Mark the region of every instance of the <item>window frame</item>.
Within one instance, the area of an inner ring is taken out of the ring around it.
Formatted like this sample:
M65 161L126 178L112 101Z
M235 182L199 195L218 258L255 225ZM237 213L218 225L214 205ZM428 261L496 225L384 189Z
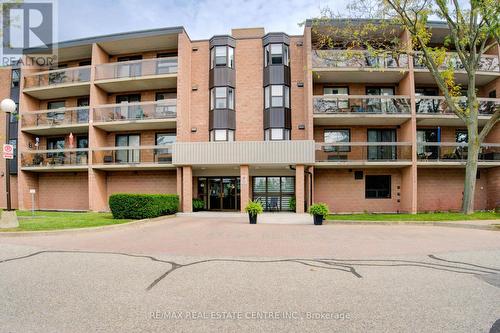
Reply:
M21 71L21 69L19 68L14 68L16 69L12 69L11 76L11 88L16 88L20 87ZM13 74L16 73L17 73L17 75ZM17 79L14 79L15 78Z
M223 128L215 129L215 128L209 131L209 141L212 142L231 142L235 141L235 130L227 128ZM225 133L225 139L221 140L216 140L216 136L217 132L221 132L219 131L224 131Z
M290 108L291 102L290 87L284 84L282 85L267 85L264 89L264 109L275 108ZM281 95L273 95L273 87L281 87ZM281 98L281 105L274 105L273 98Z
M234 110L235 102L235 93L234 88L233 88L229 86L218 86L210 89L210 110L223 109L227 109ZM226 92L224 97L217 97L217 89L222 89ZM225 106L223 107L217 107L217 100L222 98L225 102Z
M264 67L272 66L276 65L277 66L283 65L284 66L289 66L290 62L290 52L289 45L288 45L284 43L268 43L264 48ZM281 62L279 63L273 63L273 50L273 46L281 46L281 52L279 53L274 53L276 55L281 55Z
M216 68L217 67L221 67L234 68L235 66L234 47L233 47L229 45L216 45L210 48L210 69ZM221 49L224 48L224 55L217 55L217 49ZM217 64L217 58L223 58L221 57L225 58L225 59L224 63Z
M290 141L291 139L291 130L287 128L281 127L272 127L264 130L264 141ZM275 130L281 130L282 132L281 131L282 134L280 139L273 139L273 131Z
M365 178L365 199L392 199L392 175L365 175L364 180ZM368 188L368 179L378 178L382 178L380 177L388 177L388 196L383 197L381 196L368 196L368 190L373 191L373 190L377 191L381 190L377 188Z

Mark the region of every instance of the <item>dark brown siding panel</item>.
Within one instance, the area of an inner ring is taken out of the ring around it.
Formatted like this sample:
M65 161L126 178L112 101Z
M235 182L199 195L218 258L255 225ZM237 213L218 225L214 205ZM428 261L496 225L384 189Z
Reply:
M209 116L209 130L216 129L235 129L235 111L227 109L218 109L210 111Z
M223 67L216 67L211 69L209 73L209 87L212 88L218 86L229 86L235 88L235 71L233 68Z
M291 129L291 110L287 108L272 108L264 110L264 129L271 128L284 128Z
M280 65L270 65L264 68L264 80L263 85L266 86L272 84L280 85L284 84L290 86L290 69L288 66Z

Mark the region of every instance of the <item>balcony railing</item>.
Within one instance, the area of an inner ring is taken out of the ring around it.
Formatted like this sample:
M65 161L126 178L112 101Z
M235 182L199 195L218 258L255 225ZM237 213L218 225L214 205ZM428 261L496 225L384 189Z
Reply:
M495 55L482 55L478 66L477 71L492 72L500 72L499 57ZM454 69L460 71L465 70L463 65L457 54L452 52L448 52L446 56L444 63L440 67L440 69L447 69L449 64ZM422 52L415 52L413 59L415 69L427 69L424 61Z
M381 162L404 161L411 161L412 144L408 142L341 142L337 143L320 143L316 144L316 162Z
M91 66L83 66L81 67L74 67L62 69L39 72L27 75L24 78L25 88L38 88L55 86L64 84L81 83L85 83L90 81L90 70Z
M394 55L390 53L376 54L366 51L344 50L313 50L312 55L312 60L313 68L371 68L375 69L380 68L396 68L408 69L408 56L405 54Z
M314 112L316 114L358 113L363 114L409 114L411 111L409 96L384 96L362 95L329 95L323 96L313 96Z
M154 102L126 103L96 106L93 111L94 118L94 122L108 122L119 121L142 120L169 119L176 118L176 99L168 99Z
M96 67L96 80L105 80L112 79L131 78L155 75L173 74L177 73L177 57L170 57L166 58L159 58L140 60L117 62L98 65Z
M172 145L160 145L158 146L134 146L112 147L95 148L92 152L93 160L93 164L98 165L107 165L111 166L116 165L125 165L156 164L172 164Z
M89 149L85 148L77 148L73 149L65 149L43 150L26 151L21 153L21 167L52 167L75 166L86 166L88 163L88 153Z
M468 152L467 143L441 142L437 143L425 142L417 142L417 157L419 161L432 162L462 162L467 160ZM480 147L480 151L478 157L479 161L490 162L500 162L500 144L496 143L483 143Z
M448 114L452 115L454 114L448 106L443 96L418 96L416 99L416 110L417 114ZM478 98L479 108L479 115L492 115L500 106L500 99L492 98ZM460 99L458 103L459 103L461 107L465 108L467 104L467 100L465 97Z
M21 114L21 128L62 126L66 125L83 124L88 124L89 116L89 107L75 107L73 108L64 108L52 110L46 110L26 112Z

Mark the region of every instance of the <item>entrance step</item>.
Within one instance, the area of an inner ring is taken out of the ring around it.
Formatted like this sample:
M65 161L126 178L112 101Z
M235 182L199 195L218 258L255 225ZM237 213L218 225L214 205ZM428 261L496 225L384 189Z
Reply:
M313 225L313 217L310 215L305 213L301 214L287 212L283 212L267 213L268 212L258 215L258 224L306 224ZM248 216L246 213L234 212L220 212L202 211L204 212L180 213L175 214L178 216L186 216L200 218L215 218L219 219L224 218L233 219L237 222L248 223Z

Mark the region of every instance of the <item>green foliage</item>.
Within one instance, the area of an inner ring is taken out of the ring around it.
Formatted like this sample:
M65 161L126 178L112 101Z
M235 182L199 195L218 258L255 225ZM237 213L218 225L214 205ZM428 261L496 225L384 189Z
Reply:
M192 206L194 211L199 211L204 209L205 205L204 200L198 198L194 198L192 201Z
M289 207L291 211L295 211L296 209L296 197L292 197L289 202Z
M122 219L126 218L131 219L138 219L151 218L166 215L174 214L178 211L179 203L179 199L177 195L169 194L130 194L124 193L120 194L112 194L109 199L109 205L114 219Z
M309 214L314 215L320 215L324 217L325 218L327 217L329 213L329 209L327 205L324 203L317 203L312 205L311 205L309 209Z
M263 212L263 208L260 202L256 201L250 201L245 208L245 211L251 215L255 216L256 215L260 214Z

